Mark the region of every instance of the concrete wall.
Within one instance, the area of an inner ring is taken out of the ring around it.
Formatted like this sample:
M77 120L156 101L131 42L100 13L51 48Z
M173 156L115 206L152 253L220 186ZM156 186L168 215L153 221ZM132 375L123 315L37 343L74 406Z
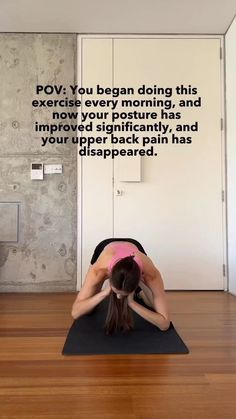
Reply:
M50 121L50 110L32 109L31 102L35 95L35 84L74 84L75 72L76 36L72 34L0 34L0 67L1 81L0 104L0 263L0 291L13 292L68 291L76 289L76 148L72 145L52 145L43 148L38 136L34 133L33 124L36 119L45 124ZM31 181L30 176L30 166L32 162L53 163L63 163L63 174L46 175L44 181Z
M226 100L227 122L227 167L228 199L228 247L229 269L229 291L236 295L236 19L235 19L225 37L226 43Z

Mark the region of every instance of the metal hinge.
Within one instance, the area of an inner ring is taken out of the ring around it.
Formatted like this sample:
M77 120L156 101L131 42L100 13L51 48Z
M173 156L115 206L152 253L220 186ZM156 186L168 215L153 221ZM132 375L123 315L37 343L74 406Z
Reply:
M225 192L226 191L222 190L221 195L222 202L226 201L225 200Z
M223 276L226 276L226 266L227 265L223 264Z
M222 60L223 56L223 51L221 46L220 48L220 60Z
M222 117L220 121L221 131L223 131L224 127L224 121Z

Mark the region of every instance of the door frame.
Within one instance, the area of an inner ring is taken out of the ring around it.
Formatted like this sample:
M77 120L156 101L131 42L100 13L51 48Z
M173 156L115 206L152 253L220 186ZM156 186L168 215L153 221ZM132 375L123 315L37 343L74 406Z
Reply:
M76 74L75 81L79 86L81 85L83 64L82 62L83 42L84 39L139 39L220 39L220 63L221 85L221 165L222 171L221 175L222 193L222 214L223 236L223 264L222 268L224 273L224 291L228 291L229 287L228 280L228 243L227 220L227 171L226 148L226 105L225 82L225 40L224 35L171 35L149 34L144 35L134 34L77 34L77 41L76 45L77 51ZM82 275L82 257L83 235L82 204L82 186L83 164L83 158L77 155L77 240L77 277L76 288L77 292L81 288L83 280ZM78 118L78 123L80 123L80 118Z

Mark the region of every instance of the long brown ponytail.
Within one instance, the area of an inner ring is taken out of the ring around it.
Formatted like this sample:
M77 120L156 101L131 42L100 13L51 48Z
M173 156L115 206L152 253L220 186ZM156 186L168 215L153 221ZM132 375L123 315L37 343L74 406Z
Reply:
M139 282L141 273L140 269L133 256L128 256L130 257L123 258L115 264L111 272L110 284L118 290L121 290L130 293L134 291L137 287ZM122 299L117 299L116 293L112 292L110 296L108 310L105 324L105 328L106 334L110 334L117 330L126 331L132 329L133 325L133 320L130 308L129 309L127 297L123 297Z

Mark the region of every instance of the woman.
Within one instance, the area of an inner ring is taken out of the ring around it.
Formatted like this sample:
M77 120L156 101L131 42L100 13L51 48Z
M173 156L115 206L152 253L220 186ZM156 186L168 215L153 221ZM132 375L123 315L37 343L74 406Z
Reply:
M170 321L165 292L161 275L148 256L139 242L133 239L121 238L112 238L104 240L97 245L91 260L91 264L86 275L85 281L72 307L72 317L76 319L90 312L104 299L110 295L110 298L105 328L107 334L119 329L125 331L132 328L132 318L130 309L165 332L170 327ZM109 279L109 285L104 289L102 289L103 284L106 279ZM146 307L138 303L141 299L145 302Z

